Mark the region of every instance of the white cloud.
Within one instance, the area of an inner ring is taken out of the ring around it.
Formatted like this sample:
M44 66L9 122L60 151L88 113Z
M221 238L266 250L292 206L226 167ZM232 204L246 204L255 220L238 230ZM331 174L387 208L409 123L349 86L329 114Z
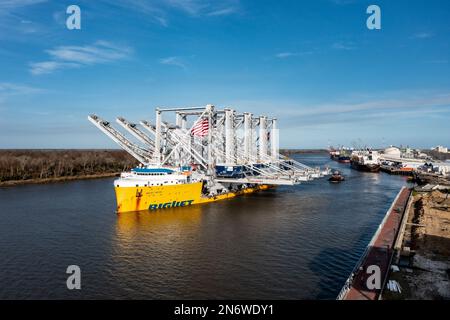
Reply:
M162 4L170 9L171 8L177 9L186 13L192 16L220 16L233 14L237 12L240 4L238 0L226 0L216 1L194 0L161 0Z
M182 59L180 57L172 56L173 57L168 57L160 59L159 62L160 63L166 65L170 65L179 67L184 69L186 66Z
M291 57L297 55L296 53L290 52L280 52L282 53L277 53L275 56L278 58L286 58Z
M209 4L208 3L204 1L194 0L165 0L166 4L170 7L172 7L178 9L187 13L191 15L197 15L208 8Z
M13 97L19 97L27 95L39 93L44 92L44 90L42 89L26 85L7 82L0 82L0 107L8 98Z
M136 11L151 17L154 21L163 26L168 26L169 22L168 16L171 11L176 10L193 17L205 17L224 16L238 13L240 8L240 0L234 0L211 1L201 0L155 0L151 1L133 0L102 0L103 2L123 9Z
M169 25L168 20L166 18L158 16L154 17L154 18L161 26L166 27Z
M410 38L417 39L425 39L433 37L433 34L428 32L420 32L415 34Z
M15 83L5 82L0 82L0 95L5 96L20 95L24 95L42 92L42 89L37 88L26 85L14 84Z
M309 55L313 53L312 51L306 51L304 52L282 52L275 54L275 57L280 59L284 59L286 58L298 56Z
M450 108L450 93L421 92L416 95L409 93L401 93L393 94L384 98L378 98L370 96L358 99L361 102L351 101L355 99L349 99L341 103L336 103L316 105L306 109L303 108L297 111L284 109L288 114L301 116L310 115L312 116L323 114L333 115L347 113L361 112L361 111L378 113L381 110L388 110L392 111L396 110L414 108L421 108L425 109L433 107L443 107Z
M361 121L382 120L398 117L399 121L403 120L403 117L413 117L428 116L433 114L450 115L450 92L424 91L411 91L407 90L396 92L380 92L376 94L359 95L355 95L326 103L296 102L292 101L231 101L227 103L230 105L245 105L250 111L265 112L272 112L274 104L278 107L277 116L286 127L303 127L316 126L322 124L351 123L360 123Z
M74 68L82 66L80 64L63 62L53 61L44 61L42 62L30 63L30 73L34 75L49 74L61 69Z
M46 50L50 57L49 61L35 62L30 63L30 72L35 75L48 74L61 69L73 68L102 63L106 63L127 58L133 51L130 47L116 45L106 41L98 41L91 45L81 46L59 46L52 49Z
M356 49L356 46L351 42L335 42L332 46L333 49L340 50L352 50Z
M15 9L16 8L23 7L31 5L33 5L45 2L48 0L3 0L1 1L0 2L0 9L3 10Z
M226 8L220 9L213 11L210 12L206 15L211 16L221 16L230 15L235 13L238 11L237 7L228 7Z
M48 50L46 52L55 59L60 60L83 64L87 64L102 63L122 59L128 56L131 52L130 48L117 46L105 41L97 41L94 45L80 46L61 46L54 49Z
M44 32L47 28L47 26L37 22L31 17L26 15L22 12L24 8L32 5L36 5L40 3L43 3L47 0L0 0L0 39L8 39L16 41L24 41L28 37L21 38L22 35L33 35ZM19 33L21 36L17 36Z

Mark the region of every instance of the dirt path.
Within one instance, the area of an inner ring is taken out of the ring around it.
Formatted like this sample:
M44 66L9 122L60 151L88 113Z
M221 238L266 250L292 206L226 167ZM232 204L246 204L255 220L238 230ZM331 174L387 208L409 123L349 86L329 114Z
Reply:
M402 249L403 253L400 272L391 273L390 278L399 282L402 288L402 293L386 293L383 298L394 299L450 299L450 209L450 194L436 190L431 192L415 194L409 214L409 218Z

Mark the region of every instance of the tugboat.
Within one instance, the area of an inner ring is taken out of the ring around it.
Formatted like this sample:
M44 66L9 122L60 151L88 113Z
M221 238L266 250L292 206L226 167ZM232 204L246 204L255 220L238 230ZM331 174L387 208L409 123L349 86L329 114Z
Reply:
M333 183L339 183L345 180L344 175L343 177L339 171L334 171L332 175L328 180Z
M377 151L373 151L369 149L365 150L354 151L351 158L350 162L352 167L357 170L371 172L379 172L380 168L379 160L379 155Z

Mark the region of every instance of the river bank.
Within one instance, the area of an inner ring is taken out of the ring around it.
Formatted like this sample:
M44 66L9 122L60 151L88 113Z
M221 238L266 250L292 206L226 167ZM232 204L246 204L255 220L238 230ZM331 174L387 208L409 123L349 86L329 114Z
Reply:
M0 186L12 186L24 184L48 183L53 182L111 177L118 175L120 172L128 170L137 165L137 161L127 153L121 150L0 150Z
M337 299L350 300L435 300L450 299L450 262L448 258L450 254L450 220L449 211L450 205L449 188L437 186L431 189L417 188L410 190L404 187L398 195L360 260L347 280ZM382 287L373 286L371 275L373 271L368 270L374 266L379 268L379 283Z
M450 253L450 217L449 212L450 204L449 189L436 189L424 192L413 192L410 199L410 204L405 214L403 229L399 236L399 250L396 262L400 270L396 271L392 270L389 279L397 281L400 286L400 292L384 290L383 299L420 299L433 300L450 299L450 263L449 259Z
M118 176L122 172L130 169L136 166L138 162L126 152L122 150L115 150L107 149L103 150L71 149L5 149L0 151L0 187L4 187L28 184L41 184L66 181L93 179ZM285 155L290 156L296 154L325 154L327 150L303 149L284 149L280 151Z
M43 184L61 182L71 181L78 180L101 179L102 178L115 177L120 175L120 172L115 172L113 173L102 173L90 175L68 176L59 177L53 178L38 179L16 180L4 181L0 182L0 187L8 187L20 185L31 184Z
M328 150L324 149L280 149L280 153L286 156L297 154L301 155L302 154L328 154Z

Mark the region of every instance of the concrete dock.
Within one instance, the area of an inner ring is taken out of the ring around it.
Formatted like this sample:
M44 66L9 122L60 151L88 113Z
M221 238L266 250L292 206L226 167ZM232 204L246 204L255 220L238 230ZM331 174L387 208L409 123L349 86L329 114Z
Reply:
M398 232L400 228L402 220L411 192L408 188L403 187L398 194L386 214L383 220L361 258L356 265L337 298L339 300L378 300L388 277L390 267L394 252L394 248ZM380 277L381 287L372 289L368 288L367 281L372 274L370 266L378 266L380 271Z
M406 299L419 300L450 300L450 294L450 205L450 187L435 185L424 188L416 187L410 198L397 239L395 247L396 253L393 263L398 266L389 273L389 280L397 283L401 290L384 290L382 294L382 300L402 300Z

